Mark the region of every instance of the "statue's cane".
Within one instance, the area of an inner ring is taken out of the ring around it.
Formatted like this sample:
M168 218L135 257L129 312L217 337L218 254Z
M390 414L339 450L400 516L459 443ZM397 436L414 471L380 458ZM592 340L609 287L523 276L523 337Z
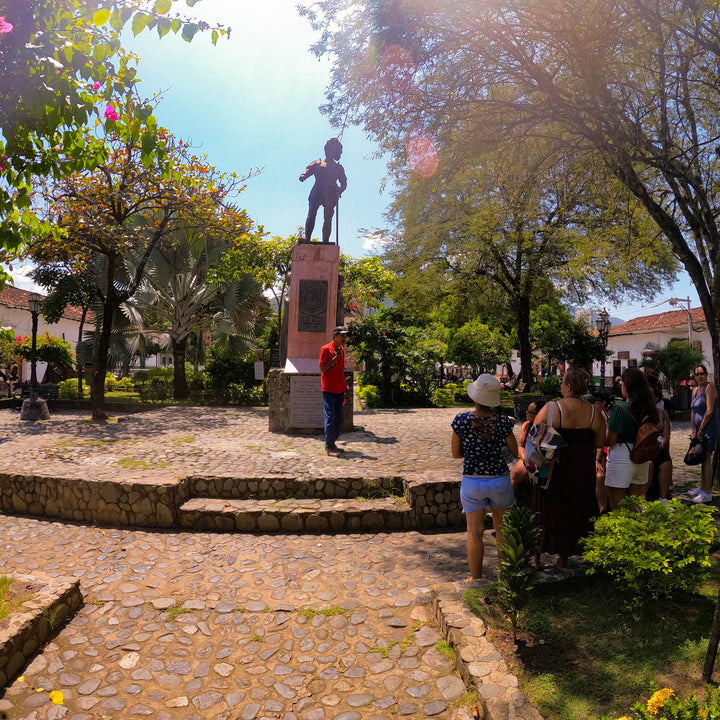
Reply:
M339 248L339 195L336 201L336 243Z

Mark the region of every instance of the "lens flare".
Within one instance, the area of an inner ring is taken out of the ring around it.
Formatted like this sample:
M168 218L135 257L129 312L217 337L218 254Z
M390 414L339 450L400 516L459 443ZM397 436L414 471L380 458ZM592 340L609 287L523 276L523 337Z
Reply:
M409 164L414 172L424 178L429 178L433 176L437 170L439 162L437 148L434 140L425 133L415 133L410 137L407 148L407 156Z

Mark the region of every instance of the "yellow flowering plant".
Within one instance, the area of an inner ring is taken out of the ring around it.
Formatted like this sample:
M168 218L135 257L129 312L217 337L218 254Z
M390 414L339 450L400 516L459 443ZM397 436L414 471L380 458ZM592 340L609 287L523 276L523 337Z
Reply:
M616 720L720 720L720 687L707 686L705 699L701 703L693 692L687 701L680 699L671 688L657 689L645 704L639 702L635 704L633 714L620 717ZM609 720L607 717L601 720Z

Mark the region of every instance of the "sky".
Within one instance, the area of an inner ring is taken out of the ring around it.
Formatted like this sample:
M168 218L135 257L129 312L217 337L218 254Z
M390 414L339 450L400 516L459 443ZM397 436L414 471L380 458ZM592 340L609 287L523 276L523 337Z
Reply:
M316 36L307 19L298 15L295 0L203 0L192 8L183 7L187 15L233 29L229 38L220 38L214 47L208 33L198 33L190 44L171 34L160 40L155 32L145 32L135 38L128 32L123 44L141 57L138 70L141 96L163 95L155 114L159 122L178 137L191 141L216 169L244 176L257 168L262 172L248 180L238 202L254 221L272 235L288 236L304 225L312 179L300 184L299 175L308 163L323 155L323 146L330 137L339 136L345 149L341 160L348 178L348 188L340 200L339 239L342 252L357 257L373 252L366 232L386 228L384 214L392 195L385 189L386 163L359 128L333 129L319 110L330 76L328 59L319 60L308 51ZM646 302L614 306L605 304L612 317L627 319L674 309L666 301L672 297L690 297L692 308L700 304L689 280L683 273L681 281L656 298ZM29 287L25 269L15 273L17 287ZM323 212L319 213L314 235L319 236Z

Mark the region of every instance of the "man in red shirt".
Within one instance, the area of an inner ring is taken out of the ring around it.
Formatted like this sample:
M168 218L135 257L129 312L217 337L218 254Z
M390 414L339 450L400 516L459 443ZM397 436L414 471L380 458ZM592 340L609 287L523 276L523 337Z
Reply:
M344 346L348 330L343 326L339 326L334 329L332 341L321 348L320 352L319 363L321 374L321 385L323 397L325 445L327 455L338 456L341 451L335 444L340 432L343 408L347 387L344 371L345 355Z

